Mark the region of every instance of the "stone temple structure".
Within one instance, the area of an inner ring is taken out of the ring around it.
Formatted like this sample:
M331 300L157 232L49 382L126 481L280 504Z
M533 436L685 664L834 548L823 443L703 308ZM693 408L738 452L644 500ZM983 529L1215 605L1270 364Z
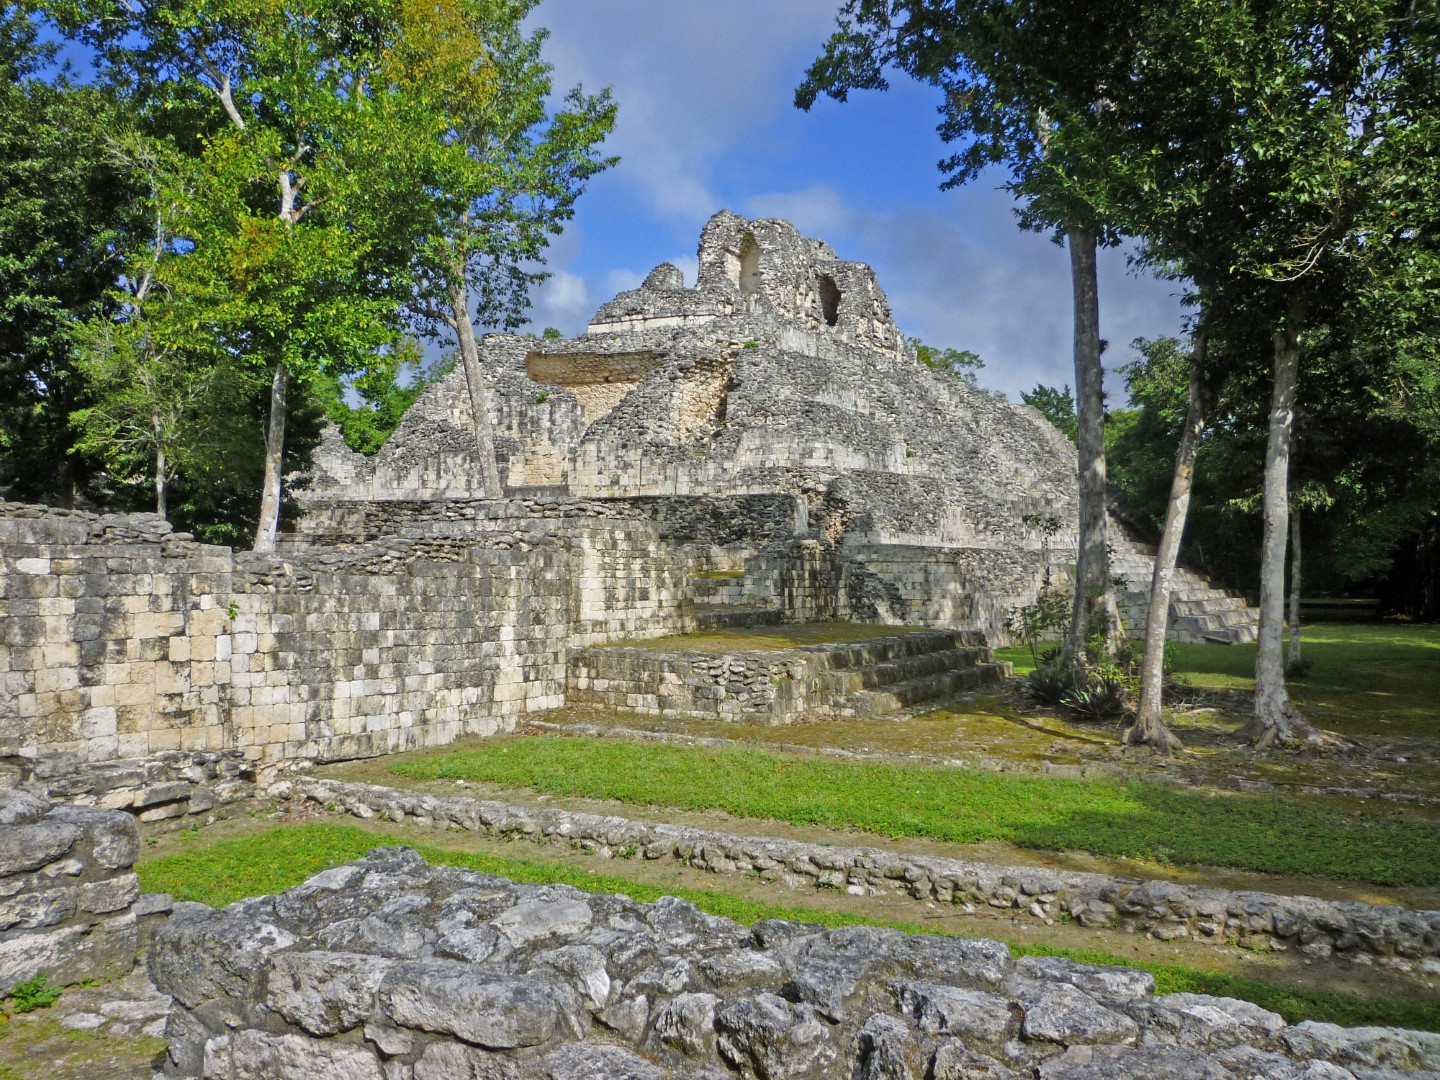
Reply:
M625 501L659 522L662 538L694 557L700 574L743 571L743 577L697 590L698 603L719 599L783 618L837 617L979 631L994 641L1012 607L1032 601L1046 573L1062 579L1073 563L1077 512L1074 447L1034 409L1008 403L916 362L871 267L840 259L825 242L804 238L787 222L717 213L700 238L698 282L687 289L681 271L667 262L598 310L583 336L569 341L490 336L482 351L505 486L513 491ZM386 447L372 460L349 451L335 434L322 449L297 542L326 542L393 529L394 515L374 510L481 495L465 374L457 369L418 400ZM1255 616L1243 603L1182 569L1172 617L1173 631L1186 640L1249 640ZM1117 570L1127 575L1132 621L1142 620L1151 570L1150 552L1113 526Z
M514 728L526 715L575 704L774 724L806 716L883 714L947 698L999 675L987 648L1003 638L1006 615L1073 564L1074 449L1036 410L1003 402L915 362L872 271L779 222L718 214L704 227L694 288L669 264L602 307L583 336L570 340L489 336L481 364L506 492L497 500L480 491L469 394L460 371L428 388L373 459L351 453L333 432L322 447L281 551L267 555L196 543L151 515L102 515L0 503L0 756L65 752L87 762L141 759L159 753L239 753L251 761L330 760L401 751ZM703 653L645 641L708 628L833 621L884 623L910 630L843 645ZM1253 634L1253 611L1182 571L1171 621L1182 636L1238 640ZM1116 527L1116 564L1140 600L1152 574L1149 555Z
M667 896L650 905L558 885L520 885L382 848L276 895L215 909L141 891L135 865L143 834L286 805L304 816L325 811L676 864L788 887L907 897L960 915L993 910L1014 918L1265 949L1414 970L1440 955L1440 913L894 851L723 833L690 826L314 778L307 763L398 752L511 730L527 717L574 703L763 723L922 706L997 675L990 653L1009 610L1073 560L1074 450L1036 411L998 401L914 361L871 271L781 223L719 214L705 227L695 288L668 264L605 306L575 341L489 337L483 360L507 492L497 500L479 490L470 400L460 373L430 388L373 460L329 437L282 552L265 555L198 543L152 515L103 515L0 502L0 995L43 974L61 984L124 975L142 956L155 985L78 1018L86 1032L148 1019L167 1042L162 1076L200 1080L680 1080L1265 1079L1373 1080L1440 1075L1440 1034L1295 1022L1243 1000L1161 992L1147 972L1015 956L1001 942L768 920L747 928ZM702 652L659 640L703 628L830 620L903 624L907 632L773 651ZM1236 640L1252 631L1245 604L1183 574L1174 619L1182 634ZM1116 563L1143 590L1150 557L1120 534Z

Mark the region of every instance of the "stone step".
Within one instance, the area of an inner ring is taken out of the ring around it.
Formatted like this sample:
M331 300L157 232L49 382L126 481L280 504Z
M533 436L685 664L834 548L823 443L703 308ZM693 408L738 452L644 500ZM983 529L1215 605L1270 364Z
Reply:
M998 681L1009 676L1012 669L1009 663L992 661L913 679L878 689L860 691L843 703L838 711L859 716L879 716L947 698L959 693Z
M946 652L961 648L984 647L983 635L965 631L922 631L873 638L860 641L802 647L813 667L822 671L853 669L899 661L906 658Z
M779 609L721 604L708 604L696 603L694 607L698 629L706 630L745 629L780 624L784 614Z
M942 651L927 652L885 662L830 671L822 674L817 681L817 691L827 697L839 698L864 691L887 687L923 677L972 667L987 660L990 651L980 646L966 646Z

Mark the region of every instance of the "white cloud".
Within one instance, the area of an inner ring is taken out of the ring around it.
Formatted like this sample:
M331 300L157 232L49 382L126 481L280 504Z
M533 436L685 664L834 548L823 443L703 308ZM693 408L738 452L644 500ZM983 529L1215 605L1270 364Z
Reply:
M636 283L678 243L693 243L703 222L728 200L743 214L786 217L807 235L825 240L844 258L872 263L903 331L937 345L973 349L987 361L981 381L1014 397L1037 383L1072 383L1070 271L1064 249L1016 227L1012 200L991 176L942 197L935 193L934 157L904 161L907 184L896 184L880 136L895 122L914 132L931 123L920 98L897 86L889 96L816 111L806 132L823 131L831 155L818 165L785 141L796 130L791 100L795 84L834 26L837 0L732 0L724 5L645 0L603 5L591 0L547 0L534 19L552 30L547 52L560 92L581 81L590 92L610 84L620 105L617 127L606 148L622 162L592 185L575 222L551 253L550 266L561 271L537 293L533 323L579 334L597 305ZM1102 334L1112 343L1105 359L1112 368L1128 360L1132 337L1178 332L1180 320L1175 286L1130 278L1121 253L1105 252L1100 264ZM624 250L581 252L580 229ZM697 269L693 254L670 258L693 285ZM858 181L850 164L862 162L867 181Z
M622 4L598 4L593 0L552 0L537 10L534 21L551 29L546 55L555 67L557 90L581 81L589 91L611 85L619 104L618 121L606 150L622 157L617 180L634 188L652 212L670 220L703 221L720 207L711 176L717 163L740 150L755 126L787 109L805 57L813 54L832 29L837 6L833 0L731 0L724 4L677 3L672 0L629 0Z
M532 295L533 305L530 314L529 327L534 330L554 326L570 337L583 332L586 324L599 302L593 298L584 278L579 275L562 269L554 272Z

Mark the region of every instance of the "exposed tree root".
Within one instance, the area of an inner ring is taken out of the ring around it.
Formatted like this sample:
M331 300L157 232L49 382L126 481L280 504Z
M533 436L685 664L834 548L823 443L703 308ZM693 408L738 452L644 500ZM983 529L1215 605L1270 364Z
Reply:
M1122 743L1128 746L1149 746L1162 756L1171 756L1175 751L1183 749L1183 743L1162 720L1153 720L1142 722L1138 719L1126 728L1122 736Z
M1262 716L1257 714L1238 734L1257 749L1275 748L1313 753L1342 753L1354 750L1360 744L1340 734L1319 729L1310 723L1291 700L1286 699L1281 705L1278 716Z

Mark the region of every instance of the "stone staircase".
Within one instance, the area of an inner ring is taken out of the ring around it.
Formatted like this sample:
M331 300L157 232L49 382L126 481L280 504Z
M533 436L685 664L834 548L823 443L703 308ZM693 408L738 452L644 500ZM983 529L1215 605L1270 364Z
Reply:
M1177 565L1172 584L1169 636L1180 642L1231 644L1256 641L1259 614L1240 593L1214 588L1203 576ZM1149 591L1154 569L1155 547L1129 539L1121 534L1113 542L1112 574L1124 578L1128 586L1117 597L1127 630L1134 636L1142 636L1149 609Z
M1008 676L1010 664L994 661L980 634L949 631L917 631L848 642L796 646L792 648L719 651L687 648L673 638L664 647L600 646L572 650L568 666L566 701L571 705L625 710L648 714L780 725L811 716L877 716L924 707Z
M992 660L992 654L979 633L942 631L899 635L850 645L826 647L817 661L824 667L816 677L814 695L820 710L844 716L879 716L939 701L1009 676L1012 665Z

